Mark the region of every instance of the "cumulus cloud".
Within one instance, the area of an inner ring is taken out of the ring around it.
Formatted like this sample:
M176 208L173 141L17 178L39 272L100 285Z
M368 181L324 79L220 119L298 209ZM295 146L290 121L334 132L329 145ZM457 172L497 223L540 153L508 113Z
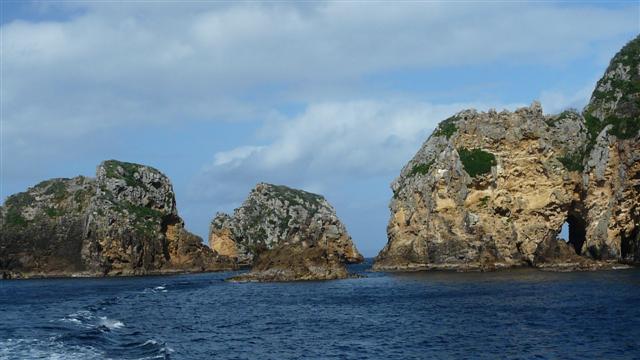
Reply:
M396 174L440 121L465 108L487 109L487 105L475 103L438 105L425 103L394 101L350 101L313 104L299 115L269 125L261 131L266 135L266 145L246 145L215 154L214 160L203 169L192 188L192 197L215 199L218 205L237 203L256 182L264 181L300 187L311 191L323 191L342 182L366 182L368 178L379 176L389 177ZM497 107L513 109L516 104Z
M291 101L309 101L309 96L335 97L335 90L368 74L393 69L475 64L497 61L512 62L564 62L587 52L593 43L637 28L637 14L626 10L544 4L491 4L456 6L444 3L374 3L365 5L349 2L322 2L305 5L244 3L219 5L166 3L152 6L142 3L118 6L98 2L94 4L72 4L77 11L66 20L37 22L18 20L2 25L3 55L3 109L6 135L40 132L49 136L68 135L69 128L77 135L125 124L254 117L268 110L272 103L254 94L266 91L268 100ZM45 9L56 9L56 5L48 5ZM325 85L328 92L318 92Z
M479 79L461 79L455 69L512 68L570 66L580 59L607 59L630 33L637 33L637 4L602 6L527 2L511 3L383 2L366 3L333 1L303 3L283 2L117 2L40 2L18 15L5 17L0 29L2 61L0 81L2 196L8 183L12 193L51 175L72 176L86 167L77 164L97 161L124 153L128 160L162 164L175 181L179 198L186 189L192 169L201 167L207 153L211 157L191 186L191 194L180 208L198 218L196 224L205 235L210 209L238 203L257 180L283 183L321 192L348 179L353 186L342 192L352 205L369 204L370 191L355 199L356 186L376 178L375 189L392 178L439 121L462 108L521 101L518 97L483 96ZM560 89L540 94L547 111L584 102L583 95ZM431 90L434 98L423 98L413 74L438 70L439 74ZM403 74L412 84L403 89L381 89L380 83L397 73ZM483 102L457 104L459 87L481 89L462 100ZM515 80L498 75L496 81L526 84L527 75ZM205 129L213 134L193 136L193 129ZM377 193L376 208L387 199Z

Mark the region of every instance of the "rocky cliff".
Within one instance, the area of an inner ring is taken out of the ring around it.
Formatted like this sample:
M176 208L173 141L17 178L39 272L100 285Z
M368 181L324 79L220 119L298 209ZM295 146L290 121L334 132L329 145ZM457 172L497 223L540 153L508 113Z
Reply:
M388 225L388 243L376 259L374 268L380 270L440 269L490 269L525 265L562 269L590 269L610 265L605 261L640 262L639 232L640 144L640 38L636 38L622 49L612 60L583 113L570 110L557 115L544 115L539 103L511 112L465 110L442 122L392 183L391 218ZM557 236L565 222L569 224L569 240L565 242Z
M281 281L344 278L347 274L344 263L362 262L363 258L356 249L345 227L337 217L334 209L322 196L286 187L261 183L255 187L240 208L236 209L233 216L218 213L211 223L209 239L211 248L224 255L237 259L239 263L252 266L252 272L239 278L238 280Z
M0 272L6 277L92 275L127 275L170 272L183 270L194 271L229 269L234 267L234 262L225 257L219 256L203 244L200 238L186 231L182 220L177 213L174 193L169 179L156 169L141 165L110 160L98 165L96 178L77 177L72 179L55 179L44 181L22 193L9 196L0 209Z

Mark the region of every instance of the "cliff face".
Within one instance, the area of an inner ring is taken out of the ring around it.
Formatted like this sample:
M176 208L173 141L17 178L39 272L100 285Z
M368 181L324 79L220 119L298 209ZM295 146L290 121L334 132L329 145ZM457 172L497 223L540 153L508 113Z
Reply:
M343 263L361 262L363 259L355 247L345 227L337 217L333 208L322 196L286 187L261 183L255 187L241 207L235 210L234 215L217 214L211 223L209 239L211 248L222 254L237 259L243 265L253 265L252 273L244 276L244 280L280 280L325 279L346 277L347 273Z
M571 110L552 116L545 116L539 103L514 111L480 113L473 110L463 111L442 122L392 184L391 217L388 227L388 243L377 257L374 268L380 270L397 270L443 268L460 269L488 269L524 265L559 268L593 268L605 265L598 260L640 261L638 246L638 202L640 146L639 125L640 94L639 39L635 39L614 58L583 114ZM569 242L556 238L564 222L569 223Z
M589 103L584 112L585 123L591 135L591 141L587 143L588 156L584 163L583 184L583 212L587 223L585 244L583 250L588 250L591 257L622 260L629 262L640 262L640 119L640 36L627 45L613 58L604 75L598 82Z
M177 213L174 193L169 179L157 170L146 166L109 160L99 165L95 179L80 177L69 179L54 179L43 182L24 192L10 196L1 208L0 269L8 276L49 276L78 274L95 275L120 275L154 273L181 270L199 271L233 268L233 262L216 254L202 243L200 238L186 231L182 220Z

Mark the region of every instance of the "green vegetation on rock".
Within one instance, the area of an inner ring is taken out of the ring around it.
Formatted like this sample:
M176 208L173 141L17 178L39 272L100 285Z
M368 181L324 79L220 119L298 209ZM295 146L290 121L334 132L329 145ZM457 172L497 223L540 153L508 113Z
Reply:
M589 136L589 145L587 151L593 146L597 137L604 128L611 124L610 134L622 139L629 139L635 137L640 130L640 77L636 71L640 63L640 35L627 44L612 60L606 71L607 76L603 77L598 83L593 93L590 103L583 113ZM626 68L627 78L617 74L620 65ZM600 89L608 89L604 91Z
M135 177L135 174L140 172L141 165L132 163L124 162L113 160L109 160L104 162L104 166L106 171L106 176L110 178L120 179L124 179L128 186L137 187L144 187L144 184L140 180ZM158 171L154 169L149 167L145 167L153 171ZM119 168L123 169L121 174Z
M63 215L63 212L55 208L51 207L48 207L44 209L44 210L47 216L52 217L58 217Z
M575 109L571 108L564 111L559 114L559 115L551 117L550 118L545 120L548 126L555 126L557 123L562 121L570 117L579 117L579 112Z
M291 204L303 206L310 204L315 207L319 207L324 199L324 197L320 195L315 194L300 190L292 189L286 186L280 185L268 185L274 192L276 196L284 200L285 200Z
M6 219L6 223L7 225L16 226L24 226L27 224L27 220L23 217L19 210L13 207L12 207L7 210L7 211L5 219Z
M459 118L453 116L446 119L439 123L438 127L433 134L435 136L445 136L448 140L457 130L456 122Z
M602 121L588 112L585 112L584 116L585 118L585 122L589 135L590 146L594 144L597 137L604 128L609 125L613 125L612 126L608 133L617 137L620 139L627 139L632 138L637 135L640 130L640 118L627 118L611 115L607 117Z
M53 181L45 192L45 195L53 195L54 200L60 200L64 199L67 195L67 189L65 183L58 181Z
M422 175L426 175L433 164L433 161L432 161L425 164L420 164L414 165L412 169L408 175L410 177L414 176L418 174Z
M281 221L279 225L280 233L284 233L288 230L289 226L289 223L292 218L293 217L289 214L287 214Z
M493 154L478 148L473 149L459 148L458 153L465 170L471 177L475 177L491 172L491 167L496 165L496 159Z
M584 170L584 166L583 161L586 153L580 152L575 152L566 154L558 159L564 166L567 170L572 171L576 171L581 172Z
M8 197L5 203L6 206L11 207L21 208L23 207L32 205L36 200L32 195L26 192L23 192L12 195Z
M130 203L126 203L124 208L129 214L134 215L137 219L160 218L163 216L162 212L148 207L141 206L137 206Z

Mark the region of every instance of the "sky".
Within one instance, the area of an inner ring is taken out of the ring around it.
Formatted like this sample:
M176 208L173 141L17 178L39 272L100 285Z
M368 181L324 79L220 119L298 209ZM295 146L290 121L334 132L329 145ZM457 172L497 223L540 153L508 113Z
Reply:
M206 239L211 218L219 211L230 212L241 203L258 181L281 184L323 194L337 211L361 252L368 257L376 255L386 242L386 226L389 218L390 184L440 121L463 109L515 109L540 100L545 113L557 113L569 107L582 109L613 54L640 32L640 1L536 2L494 1L395 1L224 2L220 1L0 1L0 194L3 200L47 178L95 175L95 168L102 160L113 159L150 165L164 172L173 182L178 208L187 228Z

